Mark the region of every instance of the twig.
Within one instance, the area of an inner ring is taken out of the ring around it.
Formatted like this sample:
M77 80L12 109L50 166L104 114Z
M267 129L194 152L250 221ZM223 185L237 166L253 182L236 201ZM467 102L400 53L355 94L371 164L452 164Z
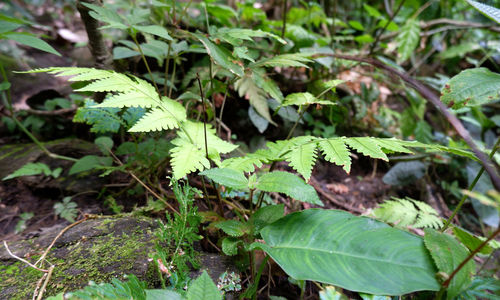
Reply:
M18 260L24 263L37 270L48 274L49 270L42 269L22 258L17 256L11 252L8 246L6 241L4 241L4 246L7 251L9 255Z
M88 219L88 215L85 215L84 218L71 224L67 226L59 232L57 236L55 237L51 243L46 249L40 258L36 261L35 265L37 265L42 262L48 254L51 249L54 245L57 240L68 230L73 227L87 220Z
M500 191L500 178L491 162L485 153L479 150L479 149L468 132L463 125L455 115L451 113L444 103L442 103L437 95L430 89L421 82L402 72L375 59L371 58L350 56L350 55L322 53L316 56L331 56L336 58L367 63L381 69L388 71L391 75L395 75L413 87L417 92L439 109L448 121L455 129L458 134L468 145L484 167L497 191Z
M53 272L55 266L53 265L51 265L49 269L47 274L46 274L43 276L47 275L44 282L39 294L38 295L37 300L42 300L43 295Z

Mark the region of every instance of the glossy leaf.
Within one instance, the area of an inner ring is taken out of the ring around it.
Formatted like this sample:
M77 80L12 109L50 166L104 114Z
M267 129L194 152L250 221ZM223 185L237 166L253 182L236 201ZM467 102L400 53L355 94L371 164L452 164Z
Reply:
M498 99L500 95L500 74L489 71L487 68L474 68L462 71L462 72L450 79L441 92L441 101L453 109L458 109L467 106L475 106L484 104Z
M261 230L261 235L267 244L261 246L292 278L303 280L312 280L330 284L354 291L382 295L399 295L422 290L439 290L440 286L435 277L436 270L421 238L378 221L364 217L356 217L344 211L311 209L290 214Z

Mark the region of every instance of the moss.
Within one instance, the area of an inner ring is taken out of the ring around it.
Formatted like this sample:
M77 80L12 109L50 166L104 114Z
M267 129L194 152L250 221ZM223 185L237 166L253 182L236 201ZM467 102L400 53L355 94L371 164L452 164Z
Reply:
M157 282L156 272L150 270L151 266L142 266L142 270L137 265L146 263L148 256L148 251L152 251L154 242L153 236L144 234L144 230L125 230L129 234L122 233L116 234L112 227L116 224L107 220L98 227L108 227L106 231L111 233L88 239L83 238L72 245L52 250L47 259L51 263L55 265L52 276L44 296L51 296L63 291L65 292L81 288L91 280L95 282L110 282L112 278L116 278L121 275L133 273L141 279L146 280L152 284ZM6 291L9 299L26 299L31 297L38 281L42 277L43 273L30 267L21 262L15 262L10 265L0 265L0 298L5 297ZM36 257L31 257L29 261L36 261ZM124 280L121 277L117 279Z

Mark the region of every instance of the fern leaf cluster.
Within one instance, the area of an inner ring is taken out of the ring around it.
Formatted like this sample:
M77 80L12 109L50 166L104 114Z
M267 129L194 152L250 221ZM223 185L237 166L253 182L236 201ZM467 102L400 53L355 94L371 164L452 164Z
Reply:
M395 224L398 227L405 227L410 226L416 228L440 228L443 224L439 214L432 207L425 203L407 197L404 199L394 198L381 204L380 207L374 210L374 215L380 220L386 222Z
M264 163L269 163L275 161L287 161L290 165L293 168L307 180L310 178L313 166L315 164L318 152L322 153L325 160L342 167L346 172L350 173L351 163L351 150L354 150L366 156L377 159L388 160L386 153L398 152L407 153L413 153L411 148L422 148L433 151L446 151L458 154L457 150L441 146L425 144L418 142L403 141L394 138L350 137L321 138L310 136L301 136L285 141L267 142L267 149L258 150L243 157L230 158L222 162L222 167L235 169L247 172L254 172L255 166L259 167Z
M171 142L176 146L171 150L172 158L171 162L174 178L181 178L191 172L211 167L208 158L218 163L220 159L220 153L228 153L237 147L218 138L214 129L207 125L207 149L205 149L205 132L203 123L188 121L185 109L181 104L167 97L160 97L154 87L146 81L133 76L129 76L112 71L87 68L65 68L49 68L30 71L30 73L46 72L58 76L72 76L69 81L87 81L91 83L76 91L106 92L110 93L100 105L89 100L84 111L76 116L76 120L87 122L106 116L103 120L109 120L100 127L111 124L118 129L121 119L117 115L120 108L128 108L128 117L135 120L130 109L141 108L149 110L128 130L132 132L143 132L158 131L181 128L177 138ZM121 118L125 119L125 113Z

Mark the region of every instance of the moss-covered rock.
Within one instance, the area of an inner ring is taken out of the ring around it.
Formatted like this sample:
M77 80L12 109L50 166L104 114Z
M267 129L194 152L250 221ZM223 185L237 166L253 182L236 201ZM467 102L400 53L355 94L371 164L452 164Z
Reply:
M157 228L156 223L152 219L133 217L123 217L119 218L101 218L88 220L70 229L59 238L47 257L47 262L56 265L44 296L54 295L62 291L69 291L81 288L91 280L97 282L108 282L113 278L123 279L124 274L135 274L139 279L147 281L150 287L154 286L155 277L154 264L150 264L148 260L149 253L153 253L155 237L154 232ZM0 299L26 299L31 298L39 280L43 273L28 266L10 256L4 247L0 248ZM31 262L35 262L59 232L61 228L57 228L34 239L12 243L9 247L14 254Z

